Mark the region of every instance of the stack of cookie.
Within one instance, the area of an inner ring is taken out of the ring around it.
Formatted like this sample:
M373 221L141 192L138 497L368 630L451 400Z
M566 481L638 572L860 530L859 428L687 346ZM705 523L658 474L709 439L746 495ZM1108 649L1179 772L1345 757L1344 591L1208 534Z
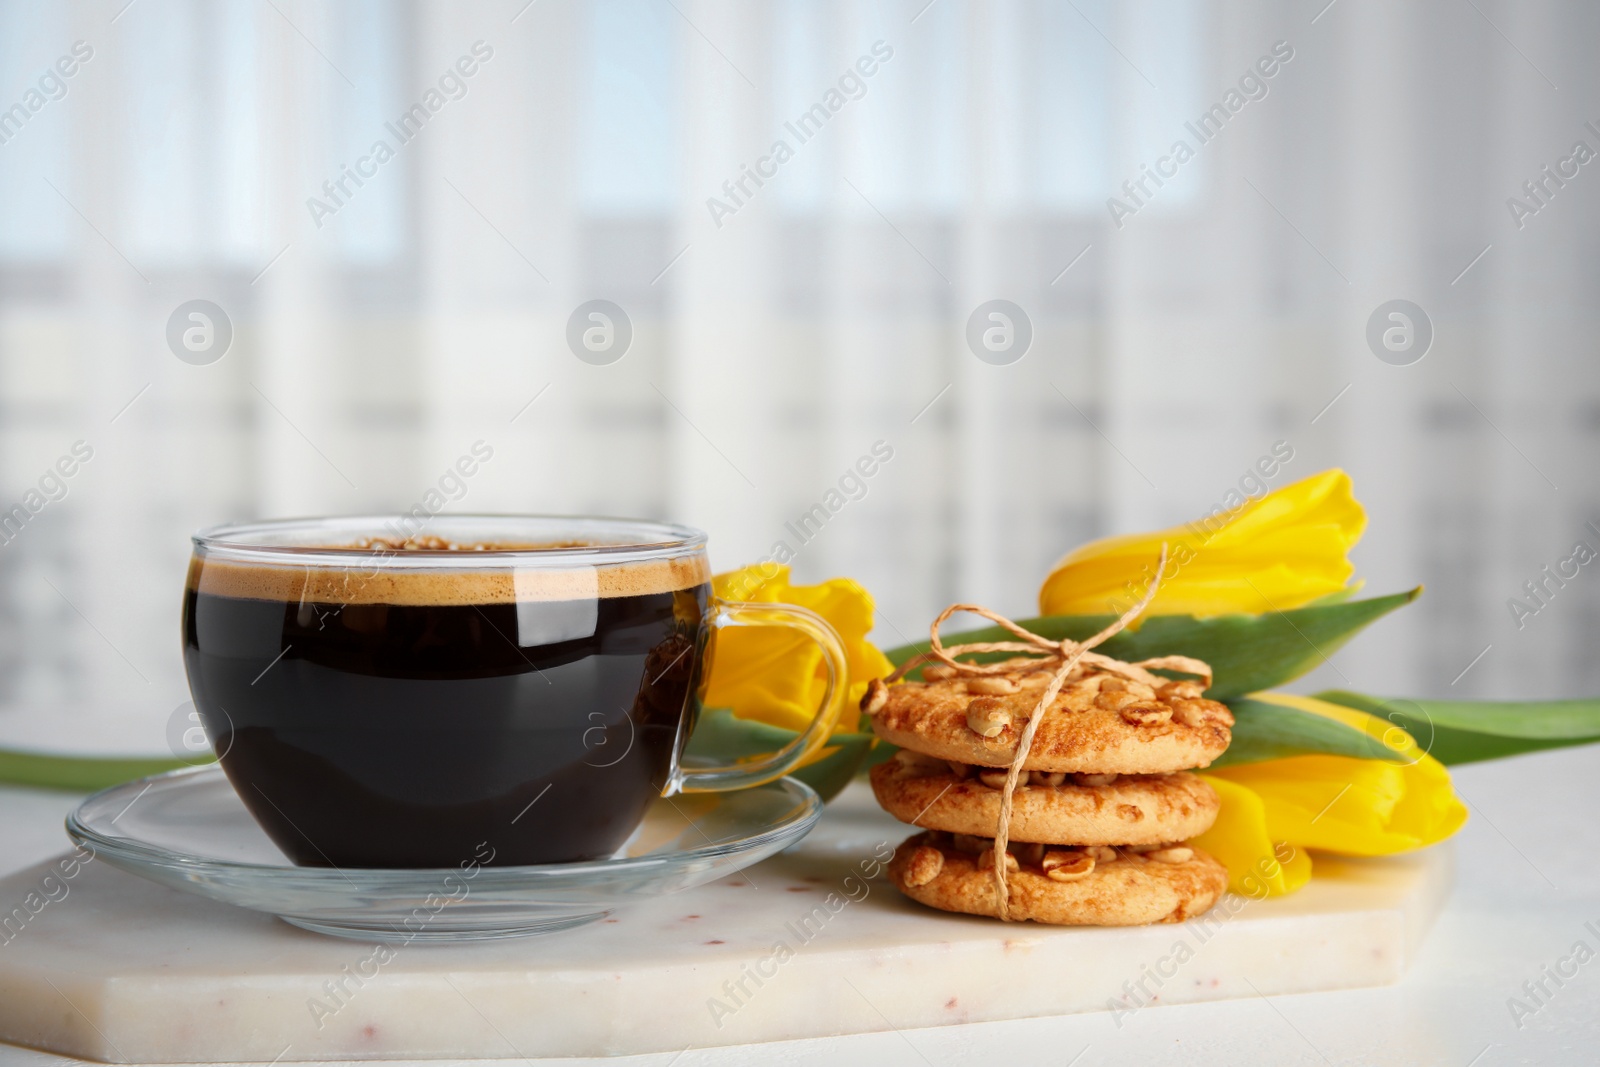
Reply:
M916 901L942 910L1056 924L1113 926L1183 921L1210 908L1227 886L1227 870L1211 856L1183 842L1209 829L1219 809L1217 794L1189 769L1208 766L1229 744L1233 717L1225 705L1202 698L1202 682L1169 680L1105 657L1087 658L1072 671L1046 709L1027 750L1012 798L1003 879L993 871L1004 786L1024 728L1054 676L1050 665L1022 657L976 674L940 663L924 667L921 681L872 685L862 703L879 737L901 748L894 758L873 768L870 781L880 805L900 820L926 829L900 845L887 870L898 889ZM999 881L1006 885L1007 907L999 906Z

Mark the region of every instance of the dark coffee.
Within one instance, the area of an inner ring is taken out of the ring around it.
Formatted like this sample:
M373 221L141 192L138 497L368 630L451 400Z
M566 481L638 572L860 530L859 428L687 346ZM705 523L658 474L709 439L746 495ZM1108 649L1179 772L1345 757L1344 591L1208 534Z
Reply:
M676 561L606 569L439 572L353 565L349 572L194 560L183 607L185 664L194 699L236 791L277 845L299 865L345 867L453 867L490 845L496 866L604 858L622 845L671 774L674 749L693 726L690 704L708 589L702 567Z

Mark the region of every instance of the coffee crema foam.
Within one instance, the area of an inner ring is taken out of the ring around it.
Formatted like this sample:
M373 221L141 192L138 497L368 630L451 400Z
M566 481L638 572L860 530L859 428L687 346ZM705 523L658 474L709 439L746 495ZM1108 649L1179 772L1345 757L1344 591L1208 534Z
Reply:
M405 550L373 559L353 559L348 567L336 568L236 562L192 557L186 585L202 595L292 603L379 604L417 606L478 605L641 596L691 589L710 581L710 568L703 554L604 566L515 568L485 560L478 568L467 570L419 569L407 566ZM456 548L463 556L491 548ZM496 543L492 549L520 547Z

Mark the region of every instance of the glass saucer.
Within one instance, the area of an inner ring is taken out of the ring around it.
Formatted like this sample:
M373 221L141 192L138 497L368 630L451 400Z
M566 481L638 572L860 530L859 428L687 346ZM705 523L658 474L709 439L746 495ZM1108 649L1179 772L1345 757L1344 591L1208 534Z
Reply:
M518 867L481 866L470 860L459 868L424 869L316 868L293 865L254 822L219 766L185 769L116 786L89 797L67 818L68 835L113 865L159 883L233 905L268 913L309 931L370 941L445 941L530 935L565 929L602 918L616 907L700 886L768 857L804 838L821 815L823 803L811 788L793 777L730 793L681 795L656 801L628 843L614 857L598 861Z

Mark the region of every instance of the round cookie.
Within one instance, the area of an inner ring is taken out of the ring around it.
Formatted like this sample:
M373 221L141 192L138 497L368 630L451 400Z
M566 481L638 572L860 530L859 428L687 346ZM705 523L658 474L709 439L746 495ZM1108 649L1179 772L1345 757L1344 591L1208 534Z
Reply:
M1208 766L1230 743L1233 718L1226 705L1201 698L1199 682L1173 681L1158 689L1106 673L1093 673L1071 680L1054 699L1036 733L1023 769L1080 773L1159 774ZM1022 663L1012 675L950 677L869 689L863 701L876 735L900 747L947 760L990 767L1008 766L1015 754L1018 739L1049 675ZM987 738L978 729L992 730Z
M1047 877L1035 863L1025 863L1008 873L1009 918L1058 925L1121 926L1183 922L1209 909L1227 888L1228 874L1223 864L1196 848L1170 850L1191 855L1178 862L1164 862L1118 849L1115 859L1097 863L1089 873L1071 881L1057 881ZM998 917L996 889L992 872L977 865L978 856L955 848L946 836L936 832L916 835L901 844L887 867L889 877L901 892L918 902L943 911Z
M1014 793L1009 835L1012 841L1045 843L1072 842L1078 845L1151 845L1193 838L1211 828L1220 804L1214 790L1198 776L1183 772L1157 776L1125 776L1101 785L1076 784L1070 775L1056 785L1038 780L1046 774L1039 771L1030 784L1020 785ZM998 824L1002 791L973 774L957 776L948 764L902 750L895 758L873 767L869 778L879 804L900 821L935 830L992 837ZM996 771L986 775L991 781L1004 772Z

